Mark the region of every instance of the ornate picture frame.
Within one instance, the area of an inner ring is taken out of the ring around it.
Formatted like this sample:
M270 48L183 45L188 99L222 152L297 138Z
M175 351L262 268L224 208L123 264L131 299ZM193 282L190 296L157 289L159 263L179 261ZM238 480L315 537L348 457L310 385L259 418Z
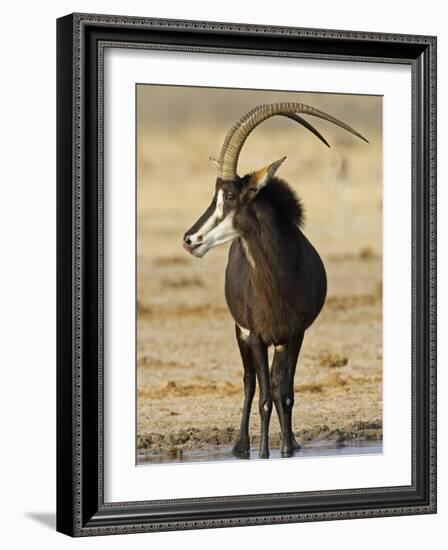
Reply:
M82 536L357 518L436 513L436 37L300 28L84 14L72 14L57 20L57 291L58 295L57 318L57 530L71 536ZM412 378L412 468L410 485L224 496L154 500L148 487L147 499L140 501L106 502L104 495L104 236L104 51L109 47L136 50L148 48L159 51L243 55L282 58L406 65L411 67L412 79L411 145L412 202L409 206L412 219L412 355L409 359Z

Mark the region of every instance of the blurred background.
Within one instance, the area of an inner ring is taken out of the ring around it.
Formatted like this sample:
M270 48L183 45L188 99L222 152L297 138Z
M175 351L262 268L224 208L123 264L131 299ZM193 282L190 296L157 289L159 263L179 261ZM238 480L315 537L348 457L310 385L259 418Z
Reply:
M288 181L304 202L306 214L305 233L320 253L328 273L328 297L323 312L306 334L295 381L294 427L300 441L310 445L317 440L358 443L381 440L382 386L382 97L367 96L141 85L137 86L137 445L140 461L186 460L188 453L201 449L201 459L213 457L212 449L229 447L239 424L243 397L242 368L231 318L224 300L224 276L229 244L213 249L201 261L188 255L181 247L181 237L210 203L217 171L208 156L218 157L226 133L242 114L259 103L298 101L312 105L346 122L369 139L369 145L343 130L317 118L307 117L332 145L330 150L302 126L280 116L267 120L250 135L242 151L238 167L240 176L287 155L278 175ZM259 419L255 400L251 422L252 441L257 442ZM273 445L279 444L277 420L274 415L271 427Z

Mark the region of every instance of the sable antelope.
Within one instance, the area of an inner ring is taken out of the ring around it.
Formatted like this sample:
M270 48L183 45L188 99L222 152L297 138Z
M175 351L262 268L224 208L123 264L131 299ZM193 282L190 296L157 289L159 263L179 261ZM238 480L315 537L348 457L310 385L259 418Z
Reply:
M367 141L363 136L341 121L310 106L299 103L284 102L257 106L243 115L227 134L217 164L218 171L212 203L183 237L183 247L196 257L203 257L211 248L232 240L226 271L225 294L228 307L235 321L236 336L244 368L244 400L240 431L233 449L233 455L248 458L250 451L249 418L257 377L260 391L259 406L261 425L260 458L269 458L268 432L273 402L279 419L282 439L281 451L282 457L291 457L299 447L292 432L291 418L294 399L293 380L305 330L314 322L324 304L327 286L325 269L321 258L301 230L304 218L302 203L287 183L274 176L286 157L242 177L237 176L237 165L240 152L249 134L263 121L275 115L285 116L301 124L329 146L319 132L297 113L311 115L328 121ZM274 344L275 350L270 373L267 349Z

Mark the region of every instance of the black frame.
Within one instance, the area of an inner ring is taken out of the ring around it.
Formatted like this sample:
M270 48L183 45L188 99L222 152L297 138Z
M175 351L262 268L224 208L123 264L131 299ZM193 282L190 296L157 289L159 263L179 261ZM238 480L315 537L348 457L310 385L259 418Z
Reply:
M72 536L79 536L291 522L432 513L436 511L436 38L432 37L193 21L166 20L90 14L73 14L57 20L57 293L57 342L57 530ZM411 486L305 493L291 493L141 502L105 503L103 495L102 464L102 375L103 188L102 171L102 88L104 48L109 46L244 54L409 64L412 68L412 214L413 218L412 253L412 349L413 470Z

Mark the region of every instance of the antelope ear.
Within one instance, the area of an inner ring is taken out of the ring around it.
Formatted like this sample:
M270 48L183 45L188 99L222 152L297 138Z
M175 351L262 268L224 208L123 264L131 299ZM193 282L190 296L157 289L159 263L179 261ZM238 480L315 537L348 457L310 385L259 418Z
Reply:
M257 171L250 174L249 181L249 189L256 192L260 191L263 187L267 185L272 177L273 177L280 166L286 158L286 156L268 165Z

